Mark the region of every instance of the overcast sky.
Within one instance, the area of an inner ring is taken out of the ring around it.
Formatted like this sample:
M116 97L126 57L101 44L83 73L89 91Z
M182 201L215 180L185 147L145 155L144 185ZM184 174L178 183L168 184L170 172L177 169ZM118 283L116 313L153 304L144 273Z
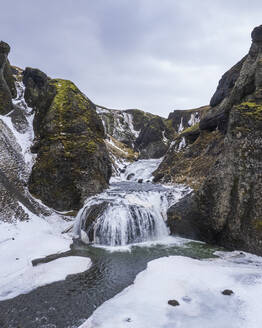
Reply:
M250 46L250 33L253 27L262 24L262 0L247 1L241 0L102 0L20 0L1 1L0 22L0 39L9 43L11 47L10 59L12 64L22 67L30 66L39 68L50 76L70 79L95 103L111 108L138 108L164 116L175 109L194 108L208 103L222 74L246 54Z

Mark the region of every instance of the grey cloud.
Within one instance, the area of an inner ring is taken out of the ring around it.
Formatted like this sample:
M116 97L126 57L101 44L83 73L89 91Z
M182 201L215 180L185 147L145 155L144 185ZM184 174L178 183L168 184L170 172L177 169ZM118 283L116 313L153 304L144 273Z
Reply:
M3 4L0 12L1 38L12 46L10 57L12 63L22 67L29 66L38 67L50 76L71 79L96 103L113 108L140 108L147 111L167 116L170 111L176 108L192 108L207 104L213 93L222 74L246 54L250 45L250 33L254 26L261 24L262 1L255 0L251 3L243 0L221 1L195 0L180 1L176 0L76 0L36 1L32 0L20 1L9 0Z

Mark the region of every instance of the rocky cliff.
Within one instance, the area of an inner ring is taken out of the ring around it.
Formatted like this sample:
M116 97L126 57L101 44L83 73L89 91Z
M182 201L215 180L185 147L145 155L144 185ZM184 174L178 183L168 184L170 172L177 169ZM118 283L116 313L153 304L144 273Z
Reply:
M111 164L104 140L105 136L103 125L96 112L95 105L70 81L59 79L52 79L38 69L26 68L24 71L18 68L10 66L7 58L10 48L6 43L0 42L0 151L1 155L0 168L1 208L0 216L2 220L16 218L25 219L27 210L39 214L47 209L34 199L39 199L46 205L56 210L62 211L79 209L87 197L101 191L107 187L111 174Z
M96 106L97 112L101 119L107 136L106 143L109 151L115 174L125 166L126 161L132 161L137 159L160 158L164 156L173 144L180 132L197 124L198 124L203 111L210 106L205 106L200 108L188 110L176 110L169 115L168 119L136 109L120 110L110 109L100 106Z
M38 155L29 180L29 189L32 194L40 199L49 206L58 210L70 210L80 208L86 198L102 190L107 187L111 174L111 165L104 141L104 131L102 123L95 111L95 107L89 99L70 81L59 79L50 79L42 72L36 69L26 68L23 74L23 82L25 86L25 100L33 109L35 113L34 125L35 135L35 141L32 151Z
M226 73L224 74L210 103L211 107L201 119L198 127L199 135L195 141L187 146L186 150L181 150L176 154L172 154L173 158L191 158L190 162L191 170L201 162L206 171L193 176L197 182L193 186L195 191L180 202L169 209L169 224L172 232L212 242L231 248L236 248L262 254L262 209L261 205L262 173L262 25L254 29L252 33L252 44L248 54L238 63ZM175 169L174 175L186 174L183 167L171 161L168 166L170 172Z
M109 109L101 106L97 106L97 111L103 122L105 130L108 136L120 142L136 153L136 158L160 158L166 153L169 144L173 136L172 131L166 122L167 120L159 116L136 109L121 110Z

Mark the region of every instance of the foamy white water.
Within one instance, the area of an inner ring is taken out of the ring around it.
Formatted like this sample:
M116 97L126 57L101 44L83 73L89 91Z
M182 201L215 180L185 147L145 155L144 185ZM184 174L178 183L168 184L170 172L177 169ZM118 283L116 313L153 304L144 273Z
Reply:
M118 246L122 246L134 243L158 240L164 239L169 235L169 231L166 225L167 215L167 209L190 190L184 186L168 187L153 184L149 182L143 183L136 182L135 178L128 181L126 179L131 172L136 176L145 180L152 178L152 173L159 164L160 160L142 160L133 163L128 166L125 173L122 177L122 182L112 183L110 188L104 192L96 196L89 198L84 206L80 211L77 216L75 227L75 237L81 238L85 242L92 242L97 245ZM90 223L89 221L90 213L95 208L98 213L96 220Z

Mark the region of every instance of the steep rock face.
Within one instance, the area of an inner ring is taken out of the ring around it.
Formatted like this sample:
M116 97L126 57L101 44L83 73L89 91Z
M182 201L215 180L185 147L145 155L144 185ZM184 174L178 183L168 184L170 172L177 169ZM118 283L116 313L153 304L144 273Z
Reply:
M12 78L10 75L10 66L7 57L10 51L10 48L8 44L2 41L0 43L0 114L2 115L6 114L11 111L13 107L12 104L12 89L15 97L14 85L12 84L14 83ZM11 89L11 91L10 92L9 85Z
M205 131L201 132L199 125L200 118L204 117L209 109L209 106L203 106L203 107L192 110L175 111L169 115L169 122L177 129L177 133L169 148L169 149L158 169L154 173L154 181L156 182L163 181L161 182L185 183L193 188L197 188L202 182L205 177L210 166L212 165L220 151L220 145L222 137L220 133L216 131L210 134Z
M23 81L26 87L25 94L26 101L35 111L34 127L36 136L33 151L37 153L37 158L29 180L29 189L32 194L40 199L47 205L58 210L64 210L79 209L86 197L102 191L108 184L111 174L111 165L104 141L104 131L102 123L97 115L93 104L72 82L65 80L48 78L43 72L28 67L24 73Z
M178 133L183 131L185 129L195 125L195 124L199 123L201 117L204 111L208 109L210 107L206 106L204 106L199 108L186 110L175 110L171 113L169 114L168 119L171 125Z
M21 81L21 74L22 70L16 69L15 75L11 77L16 80L16 91L17 97L12 102L13 110L5 116L0 115L0 194L0 221L14 222L18 220L27 220L29 217L29 212L39 215L50 215L49 210L41 205L33 199L27 189L27 185L34 159L30 151L30 146L33 140L32 120L34 115L31 110L26 104L24 98L24 87Z
M261 205L262 175L262 57L262 25L252 32L253 43L248 54L242 63L236 81L220 104L212 108L210 113L200 123L200 129L204 132L209 134L213 133L210 125L206 118L213 119L215 113L221 113L220 119L216 115L216 126L223 137L220 153L210 168L204 181L189 198L183 200L169 209L169 223L173 232L197 237L210 242L214 242L230 248L237 248L253 252L262 255L262 209ZM186 204L187 210L183 211ZM189 227L187 232L185 226Z
M111 154L113 165L118 159L122 159L149 158L160 158L166 153L169 144L173 138L174 133L174 129L170 127L167 120L159 116L148 113L141 110L136 109L120 110L110 109L100 106L96 107L97 112L101 118L107 135L107 143L110 153L113 149L115 154ZM117 150L123 150L122 155L120 153L116 154ZM113 148L114 145L118 147Z
M169 136L166 132L167 128L163 119L159 117L153 117L148 123L141 131L138 137L135 142L135 146L140 152L140 158L146 159L147 158L159 158L163 156L166 152L168 148L169 141L165 135Z

